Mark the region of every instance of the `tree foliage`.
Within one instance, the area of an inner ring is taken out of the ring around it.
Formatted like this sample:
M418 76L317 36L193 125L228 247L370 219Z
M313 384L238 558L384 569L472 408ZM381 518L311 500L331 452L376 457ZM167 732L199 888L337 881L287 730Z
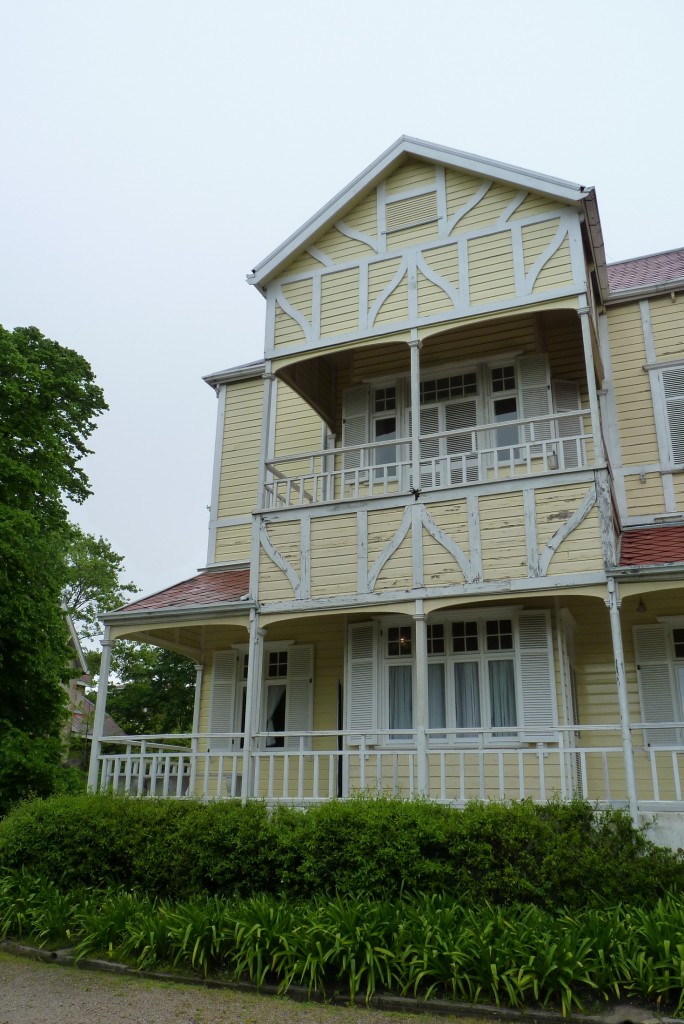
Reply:
M167 650L140 644L121 645L115 656L115 669L120 682L112 687L107 704L107 711L128 734L157 734L190 732L192 725L195 688L195 668L193 662L185 656Z
M87 534L74 526L66 558L66 582L63 594L63 600L76 626L81 641L91 640L101 632L100 621L102 614L125 604L126 595L137 593L138 589L134 583L121 583L124 558L116 553L105 538Z
M80 503L90 494L87 478L78 462L89 452L86 443L94 428L94 420L107 406L88 363L81 355L43 336L34 326L8 331L0 326L0 705L4 719L0 734L15 728L34 738L58 736L64 712L65 696L61 685L69 675L70 650L60 599L68 580L66 555L72 536L64 499Z

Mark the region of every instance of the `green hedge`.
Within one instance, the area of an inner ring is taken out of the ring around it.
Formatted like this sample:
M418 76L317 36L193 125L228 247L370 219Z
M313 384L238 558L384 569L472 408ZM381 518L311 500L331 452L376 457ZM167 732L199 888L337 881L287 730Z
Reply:
M63 796L25 803L0 822L0 868L13 869L23 866L45 879L64 885L122 884L150 896L182 899L195 896L276 893L303 898L334 893L381 895L390 899L402 892L443 893L455 899L499 904L528 903L546 907L595 905L605 901L652 901L670 889L684 890L684 857L651 844L622 811L596 812L585 802L549 805L473 803L460 810L420 801L370 800L334 801L302 811L280 807L272 813L261 803L212 803L142 800L95 796Z

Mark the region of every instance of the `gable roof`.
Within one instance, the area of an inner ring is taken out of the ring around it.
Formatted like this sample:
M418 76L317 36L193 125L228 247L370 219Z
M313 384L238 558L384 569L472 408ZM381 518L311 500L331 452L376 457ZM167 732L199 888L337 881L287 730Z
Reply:
M336 221L351 206L392 170L407 155L535 191L565 202L578 202L592 195L593 189L561 179L408 136L402 136L277 248L256 266L247 277L248 282L263 290L268 281L278 274L283 265L306 248L313 238Z

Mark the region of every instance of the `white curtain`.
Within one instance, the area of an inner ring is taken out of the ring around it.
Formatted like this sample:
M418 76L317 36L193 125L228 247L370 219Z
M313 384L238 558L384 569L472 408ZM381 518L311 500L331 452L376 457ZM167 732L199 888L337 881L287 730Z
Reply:
M512 660L490 660L488 664L492 727L508 727L517 725L515 697L514 665Z
M284 711L286 687L282 684L267 685L266 732L280 732L284 731ZM266 741L266 746L283 746L284 742L283 737L273 737L269 736Z
M399 729L412 728L412 669L410 665L390 665L389 670L389 729ZM393 737L400 739L408 737Z
M481 724L480 693L479 686L479 668L477 662L456 662L454 666L454 685L456 728L463 728L470 727L479 728Z
M428 663L428 725L429 729L446 727L445 665L441 663ZM430 739L444 739L445 736L432 735Z

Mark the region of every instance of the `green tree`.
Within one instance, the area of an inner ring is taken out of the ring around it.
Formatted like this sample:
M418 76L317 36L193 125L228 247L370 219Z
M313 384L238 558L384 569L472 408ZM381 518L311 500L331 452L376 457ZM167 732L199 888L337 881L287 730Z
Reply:
M193 662L185 656L153 646L129 643L124 646L116 653L115 666L119 682L113 686L107 705L108 712L128 734L157 734L189 732L192 726L195 686L195 668Z
M128 596L137 593L139 588L133 582L125 583L121 581L124 558L116 553L106 539L82 532L78 527L73 527L71 540L66 554L66 583L63 593L63 600L73 620L82 643L92 640L101 633L100 621L103 613L110 611L124 604Z
M0 326L0 715L0 778L13 767L3 749L30 748L16 736L17 731L35 740L58 737L64 716L65 694L62 685L69 675L70 650L60 599L68 580L66 554L72 537L65 500L82 503L90 492L86 475L78 462L89 452L86 443L95 426L95 418L107 408L88 362L81 355L43 336L34 326L8 331ZM55 745L36 744L36 756L53 763ZM2 743L11 733L13 742Z

